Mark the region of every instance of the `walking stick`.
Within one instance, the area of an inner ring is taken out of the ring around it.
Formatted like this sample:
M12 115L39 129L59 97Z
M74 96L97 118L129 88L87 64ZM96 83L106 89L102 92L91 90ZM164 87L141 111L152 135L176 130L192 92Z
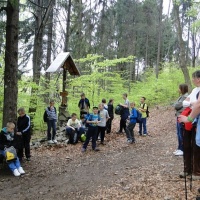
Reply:
M183 150L183 157L184 171L184 175L185 189L185 200L187 200L187 185L186 170L185 157L185 153ZM185 134L184 123L181 123L183 130L183 149L186 149L184 148L185 146Z

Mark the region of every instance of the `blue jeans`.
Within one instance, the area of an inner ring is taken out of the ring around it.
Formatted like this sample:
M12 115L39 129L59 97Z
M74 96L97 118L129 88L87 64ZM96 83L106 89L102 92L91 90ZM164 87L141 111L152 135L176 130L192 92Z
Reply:
M72 128L68 127L66 129L66 134L68 135L69 139L69 143L72 144L77 143L79 138L80 138L80 137L84 132L85 131L83 127L80 127L78 130L77 127L74 131Z
M183 151L183 129L182 124L177 122L176 126L177 130L178 145L178 148L176 149Z
M141 118L141 122L139 124L139 133L141 136L142 132L142 127L143 129L143 134L147 134L146 122L146 118Z
M47 139L50 140L54 140L55 139L56 131L56 120L55 119L53 120L48 120L47 123L48 128L47 133ZM51 129L53 129L53 134L51 134Z
M22 167L21 166L20 162L17 156L17 160L10 162L8 164L9 169L13 172L14 170L20 168L18 167ZM5 151L4 150L0 150L0 154L2 154L5 158Z

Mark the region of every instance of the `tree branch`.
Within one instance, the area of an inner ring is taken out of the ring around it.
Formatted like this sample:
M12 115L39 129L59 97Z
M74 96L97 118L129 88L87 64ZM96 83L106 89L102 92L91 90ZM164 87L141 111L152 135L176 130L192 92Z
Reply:
M39 5L35 3L30 0L28 0L31 4L36 5L36 6L41 8L46 9L48 7L44 7Z

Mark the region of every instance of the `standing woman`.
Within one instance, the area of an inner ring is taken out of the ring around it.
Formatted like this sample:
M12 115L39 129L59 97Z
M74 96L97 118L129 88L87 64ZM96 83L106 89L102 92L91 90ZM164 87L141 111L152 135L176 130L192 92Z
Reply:
M183 101L187 98L188 94L188 85L186 84L180 84L179 87L179 92L180 96L176 102L175 101L174 107L176 112L175 115L177 117L176 120L177 136L178 142L178 146L177 150L173 152L174 154L174 155L178 156L182 156L183 154L183 128L182 124L178 122L178 118L180 114L181 114L184 109L183 105Z

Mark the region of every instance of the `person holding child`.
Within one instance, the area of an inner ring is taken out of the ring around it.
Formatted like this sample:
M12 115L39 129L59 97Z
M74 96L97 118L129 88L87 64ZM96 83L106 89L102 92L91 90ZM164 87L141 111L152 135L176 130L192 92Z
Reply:
M92 139L92 149L95 151L99 151L98 147L97 149L96 146L96 142L98 130L98 124L102 121L100 121L101 119L98 113L98 107L93 107L93 114L91 114L89 115L87 120L86 123L88 123L88 131L86 135L86 139L82 147L82 152L85 152L89 143L90 139L91 137Z
M135 108L135 103L133 102L129 104L131 105L130 106L132 110L131 109L131 113L129 117L129 122L126 128L126 132L127 140L128 143L135 143L134 130L133 130L136 124L137 114L137 110Z
M69 119L67 123L66 134L67 134L69 138L69 142L70 144L74 144L78 142L78 140L80 137L83 132L84 134L84 129L85 128L81 127L80 121L77 119L77 115L76 113L72 113L71 118L72 119Z
M4 157L5 156L5 152L6 148L8 148L12 146L15 147L15 133L14 135L15 124L12 122L8 122L6 126L6 127L3 128L0 133L0 155L1 153ZM11 170L14 175L15 176L19 176L25 174L25 172L21 166L20 162L18 157L17 156L16 160L8 162L8 166L10 170Z

